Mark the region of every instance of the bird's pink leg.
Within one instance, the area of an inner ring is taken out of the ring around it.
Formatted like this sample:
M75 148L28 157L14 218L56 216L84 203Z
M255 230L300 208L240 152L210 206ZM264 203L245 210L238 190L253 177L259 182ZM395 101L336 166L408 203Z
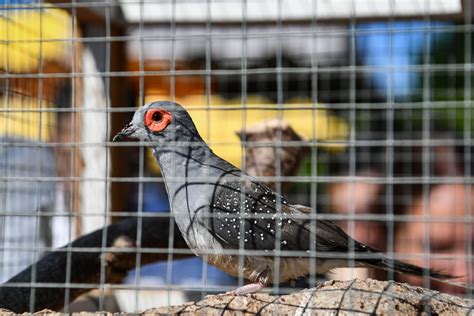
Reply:
M263 271L258 277L256 281L256 282L242 286L232 291L227 292L226 294L237 295L244 295L253 293L257 292L266 287L268 280L268 271Z
M254 283L248 284L231 291L230 291L225 294L238 295L244 295L253 293L257 292L262 289L266 287L266 285L259 282Z

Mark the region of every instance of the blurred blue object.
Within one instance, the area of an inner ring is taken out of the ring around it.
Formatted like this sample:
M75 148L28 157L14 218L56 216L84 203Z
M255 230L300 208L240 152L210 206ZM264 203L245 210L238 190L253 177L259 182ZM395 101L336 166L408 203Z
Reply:
M430 22L418 21L404 21L389 23L381 22L365 23L356 25L356 50L359 61L364 65L373 66L381 71L372 71L368 74L373 85L382 95L387 96L391 94L396 99L402 99L411 95L415 89L421 87L420 74L410 69L400 70L405 67L422 63L424 53L431 53L425 50L425 44L432 41L435 33L429 29L434 27L450 25L450 23L435 21Z
M43 147L37 142L18 137L13 138L0 135L0 140L3 144L0 148L0 194L0 210L2 214L0 218L0 281L4 282L40 258L44 253L43 248L51 246L53 236L51 230L51 216L41 216L42 212L50 213L55 211L56 200L56 183L51 181L27 181L31 179L38 179L55 176L55 162L53 150L49 147ZM3 180L11 177L11 180Z
M0 5L14 5L29 4L36 3L39 1L35 0L0 0Z
M166 191L162 183L144 183L142 187L143 193L143 203L142 207L144 212L169 212L170 208Z

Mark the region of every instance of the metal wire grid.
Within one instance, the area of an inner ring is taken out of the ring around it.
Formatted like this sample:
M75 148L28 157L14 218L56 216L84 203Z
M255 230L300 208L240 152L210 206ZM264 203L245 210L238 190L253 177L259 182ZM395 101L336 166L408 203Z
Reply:
M317 126L313 126L313 140L254 144L243 141L242 148L252 146L272 146L276 148L296 146L309 146L311 150L310 159L310 173L305 175L285 176L280 174L281 161L278 153L275 165L276 175L270 179L263 177L258 179L277 181L276 191L281 192L281 182L306 183L309 187L306 203L318 210L326 205L324 185L342 182L384 184L385 213L381 214L357 214L352 207L347 214L331 214L319 211L309 216L311 220L323 219L349 220L348 233L354 236L356 220L381 221L387 224L387 253L390 258L407 259L422 258L426 267L432 258L467 260L467 274L472 277L472 213L472 202L469 194L465 201L465 217L461 219L449 215L433 218L426 204L422 215L398 214L394 207L394 185L413 184L422 186L422 196L429 201L431 186L442 184L462 184L468 193L472 190L471 162L472 130L472 55L471 40L472 30L471 1L467 2L463 24L434 26L429 23L433 18L427 14L424 18L425 26L417 28L394 27L395 16L388 18L390 34L420 31L424 33L425 48L420 65L392 66L359 65L356 49L356 36L366 34L387 33L387 29L365 30L357 29L357 19L351 19L344 29L318 29L322 23L314 15L304 28L287 31L281 16L281 1L274 3L279 9L279 16L271 32L252 32L246 17L247 1L242 1L243 22L230 33L215 34L214 29L226 26L212 24L210 17L210 1L207 1L208 18L200 34L177 34L178 24L175 20L176 11L171 12L168 35L156 35L145 33L148 26L143 19L132 27L139 30L132 35L112 35L112 21L111 10L118 4L111 2L87 2L58 3L57 6L68 10L72 17L73 29L79 28L77 9L94 7L104 10L104 35L50 40L86 45L103 42L105 49L99 72L86 74L76 68L74 52L71 58L71 70L66 72L44 73L41 63L38 70L26 73L2 72L3 95L17 94L8 85L12 80L37 79L40 86L37 97L40 107L15 109L7 105L0 110L5 118L12 113L70 113L76 118L82 113L119 113L135 111L135 107L125 103L112 104L107 97L105 109L83 109L75 107L75 102L71 102L71 108L45 108L40 104L44 98L41 87L43 80L50 78L62 78L71 82L71 101L79 90L74 79L83 79L89 76L103 78L105 95L111 95L111 78L138 78L138 104L143 104L146 98L145 81L150 77L169 77L169 98L175 100L176 78L191 76L204 76L206 105L192 109L205 109L209 119L211 111L243 109L241 119L246 127L247 111L272 108L279 109L279 118L283 118L286 100L284 76L308 75L310 88L305 95L310 97L312 114L315 119L318 110L332 109L347 119L350 129L348 140L331 143L347 145L346 174L320 173L317 168L320 158L327 163L331 159L321 153L321 147L329 142L315 140ZM70 170L74 170L79 149L87 147L139 147L137 175L128 177L113 177L108 172L88 179L80 175L44 177L34 176L27 177L1 176L5 187L18 180L34 182L39 189L42 183L61 182L80 183L87 180L100 181L107 183L137 183L136 211L111 210L107 203L105 209L92 212L86 216L101 216L107 225L112 215L116 218L131 217L169 217L170 215L143 212L143 183L163 181L146 173L144 143L130 144L90 143L77 140L74 135L76 128L72 126L73 142L42 142L26 144L14 141L2 141L1 146L30 146L34 148L72 148ZM172 285L172 261L174 255L190 251L173 248L173 234L169 234L168 248L142 248L137 244L136 264L137 270L133 284L105 285L106 261L102 260L100 284L71 284L67 275L65 284L40 284L34 281L27 285L33 287L100 288L100 308L106 288L144 290L194 290L202 293L226 291L229 287L207 285L207 266L203 266L204 287L180 286ZM424 252L415 255L395 253L395 222L432 221L467 223L465 253L440 255L430 253L429 225L425 234ZM286 38L299 36L313 42L312 49L317 49L317 39L321 36L342 36L348 40L346 63L331 65L320 65L317 54L311 51L309 64L294 66L283 65L283 45ZM464 63L435 65L431 60L429 35L435 34L463 32L465 40ZM431 149L438 145L464 146L462 175L442 177L433 176L431 170ZM461 106L464 110L462 138L438 139L432 137L432 112L447 106ZM452 73L464 72L464 96L462 100L451 99L439 101L432 100L432 74L445 71ZM168 255L166 285L146 285L141 282L140 271L141 253L163 253ZM422 174L408 177L395 177L394 148L417 146L423 147ZM234 69L214 68L213 45L227 39L242 39L240 67ZM181 41L205 41L203 69L177 69L175 51ZM394 72L422 73L421 100L396 100L393 84ZM212 85L226 76L235 76L240 83L240 105L229 106L225 104L211 107ZM251 77L256 75L274 76L276 83L274 103L254 105L248 103L248 84ZM422 110L422 129L420 138L397 139L394 123L397 112L408 108L413 111ZM275 65L271 67L251 67L248 56L248 39L266 40L276 38ZM358 138L357 112L367 109L370 121L371 111L380 111L386 122L384 139ZM358 151L374 147L384 148L384 173L378 176L362 176L357 173ZM126 44L138 43L138 70L111 70L112 45L115 41ZM379 72L389 73L385 99L360 100L358 86L360 77ZM146 49L153 40L170 46L169 68L165 70L147 70ZM104 225L102 247L87 249L68 246L63 252L99 251L103 253L126 250L106 247L107 230ZM65 212L43 212L42 217L67 216L72 219L85 216L78 213L71 197ZM347 82L346 90L339 90L322 86L326 81L320 77L338 76ZM276 271L280 257L309 256L305 253L285 252L276 247ZM263 256L268 255L261 251L244 251L243 242L240 250L231 254ZM41 247L36 244L19 249L37 252L51 251L52 247ZM342 255L317 253L312 248L309 255L315 267L315 258ZM26 7L40 10L49 7L48 3L36 2ZM315 268L308 281L312 287L316 284ZM201 131L213 145L220 144L213 141L208 131ZM279 292L293 290L281 288L276 281L273 290ZM35 212L27 211L18 215L41 217ZM392 61L395 48L391 41L388 50ZM145 2L139 0L141 15L145 9ZM17 5L5 4L3 9L16 9ZM430 278L424 278L424 286L430 287ZM111 129L107 121L104 126L108 135ZM318 2L314 0L312 11L316 12ZM65 306L71 301L66 291ZM325 99L337 101L333 103L320 103ZM139 241L142 233L140 225L137 229ZM354 259L359 256L352 252L348 255ZM106 191L105 201L109 200L108 194L115 194ZM243 278L239 277L238 284L243 285ZM66 271L70 271L70 257ZM32 280L36 279L33 267ZM71 187L71 195L77 194ZM8 212L2 211L2 215L8 216ZM389 273L388 278L393 279L394 275ZM107 165L111 158L107 155ZM5 13L2 18L9 19Z

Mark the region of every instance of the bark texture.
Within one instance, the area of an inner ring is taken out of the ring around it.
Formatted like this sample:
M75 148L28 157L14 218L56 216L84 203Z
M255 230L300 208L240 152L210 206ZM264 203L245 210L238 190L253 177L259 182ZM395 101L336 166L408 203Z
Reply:
M180 305L151 309L133 315L274 315L392 315L474 315L474 301L467 299L430 290L390 281L379 281L370 279L362 280L356 279L349 281L328 281L315 288L304 290L287 295L275 296L263 293L250 294L245 296L223 295L212 295L199 302L191 302ZM49 310L42 310L34 315L65 315ZM1 315L14 315L11 311L4 309L0 309ZM83 313L79 315L98 315L98 313ZM112 313L100 312L101 315L112 315ZM127 315L125 312L120 315Z
M469 315L474 313L474 301L422 288L394 282L380 281L370 279L364 280L355 279L351 281L328 281L315 288L305 290L288 295L276 296L260 293L243 296L224 295L210 296L199 302L191 302L186 304L144 311L141 315L171 314L188 315L200 314L205 315L276 315L365 315L369 314L382 315Z

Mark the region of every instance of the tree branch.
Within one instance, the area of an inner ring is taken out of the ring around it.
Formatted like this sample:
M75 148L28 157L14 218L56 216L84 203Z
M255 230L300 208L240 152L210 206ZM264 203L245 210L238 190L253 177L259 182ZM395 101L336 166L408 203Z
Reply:
M362 314L391 315L395 314L400 315L467 315L474 312L474 301L422 288L394 282L380 281L370 279L364 280L355 279L351 281L328 281L315 288L305 290L288 295L276 296L260 293L243 296L225 295L219 295L207 296L204 300L197 302L191 302L180 305L148 310L142 313L147 315L160 314L242 315L273 315L277 314L284 315L333 315L358 313Z

